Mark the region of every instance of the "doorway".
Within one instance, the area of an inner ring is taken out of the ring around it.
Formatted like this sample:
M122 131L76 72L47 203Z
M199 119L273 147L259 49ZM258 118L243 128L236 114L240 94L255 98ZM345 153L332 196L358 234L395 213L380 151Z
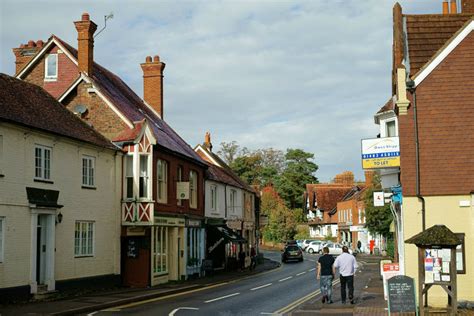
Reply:
M47 233L48 225L47 218L49 215L40 214L38 217L38 222L36 232L37 243L36 244L36 281L38 285L45 284L46 280L46 266L47 244Z

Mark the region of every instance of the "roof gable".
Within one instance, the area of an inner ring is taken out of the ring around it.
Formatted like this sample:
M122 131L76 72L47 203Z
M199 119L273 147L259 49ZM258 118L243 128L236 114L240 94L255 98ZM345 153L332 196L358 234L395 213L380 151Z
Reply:
M415 86L419 85L449 54L474 30L474 20L472 17L469 22L468 22L451 37L436 53L420 70L414 77Z
M96 131L68 110L41 87L26 82L4 74L0 74L0 108L4 109L0 114L0 120L18 124L85 142L98 146L117 150L118 148Z

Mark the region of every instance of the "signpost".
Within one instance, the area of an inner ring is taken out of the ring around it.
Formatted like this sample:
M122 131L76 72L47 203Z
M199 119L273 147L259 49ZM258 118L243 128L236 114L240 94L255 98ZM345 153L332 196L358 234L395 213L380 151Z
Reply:
M389 316L392 313L413 313L414 315L418 315L413 278L408 277L403 275L399 275L391 277L388 281L388 296Z

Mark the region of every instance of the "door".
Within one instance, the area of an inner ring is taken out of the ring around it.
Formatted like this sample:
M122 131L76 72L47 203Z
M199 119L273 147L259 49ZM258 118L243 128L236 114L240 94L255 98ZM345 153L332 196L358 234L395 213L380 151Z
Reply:
M36 255L37 253L36 262L36 278L37 284L45 284L46 278L46 263L47 241L46 235L47 231L47 215L38 215L37 236L37 243L36 247L37 249Z

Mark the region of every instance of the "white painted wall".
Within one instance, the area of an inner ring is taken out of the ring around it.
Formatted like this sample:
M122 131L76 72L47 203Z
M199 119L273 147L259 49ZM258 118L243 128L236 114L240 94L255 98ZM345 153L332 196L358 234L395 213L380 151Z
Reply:
M54 273L56 281L86 277L120 273L120 204L121 159L120 154L116 156L114 151L97 147L63 137L44 133L10 124L0 123L0 133L3 137L2 171L5 176L0 178L0 217L5 217L5 238L4 261L0 263L0 286L3 288L30 284L31 238L31 210L27 201L26 186L60 191L58 203L65 206L60 210L63 215L62 223L55 224L55 269ZM94 256L85 258L74 258L74 233L76 220L95 221ZM34 149L35 143L52 147L51 168L51 179L54 183L34 182ZM95 190L81 188L82 184L82 155L95 156Z
M214 218L225 218L225 185L221 183L209 180L205 180L205 217ZM211 186L216 186L217 190L217 203L215 211L211 209Z

